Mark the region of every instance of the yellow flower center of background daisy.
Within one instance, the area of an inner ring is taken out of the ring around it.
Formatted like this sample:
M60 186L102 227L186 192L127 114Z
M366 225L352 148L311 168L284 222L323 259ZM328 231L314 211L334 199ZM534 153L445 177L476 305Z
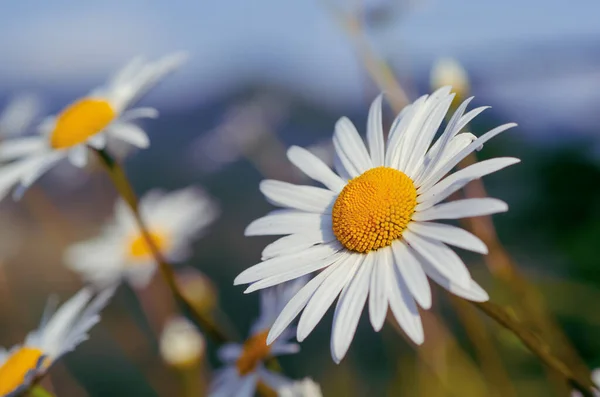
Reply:
M11 353L5 363L0 368L0 395L3 396L13 391L23 383L28 372L37 368L40 359L43 355L43 352L39 349L27 347L22 347Z
M255 370L259 363L269 356L270 352L270 346L268 346L266 342L269 331L267 330L250 337L244 344L242 352L236 363L237 368L240 375L243 376Z
M153 256L152 255L152 251L144 236L140 234L130 239L129 246L129 254L132 259L141 259ZM159 251L164 252L168 245L168 238L166 233L155 231L151 231L149 234L156 247Z
M388 167L378 167L369 170L348 182L335 201L332 212L333 232L337 239L349 250L364 253L390 245L396 239L400 237L410 221L416 207L417 192L412 180L402 172Z
M83 98L67 107L58 115L54 129L51 134L50 139L51 146L56 149L61 149L71 147L83 143L92 136L102 131L108 124L114 120L116 113L108 102L104 100L87 98Z

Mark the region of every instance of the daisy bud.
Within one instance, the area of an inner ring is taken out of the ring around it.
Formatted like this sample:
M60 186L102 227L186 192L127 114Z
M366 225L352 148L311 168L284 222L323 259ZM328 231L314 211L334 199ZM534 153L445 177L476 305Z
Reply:
M181 292L197 311L206 312L211 310L217 305L218 301L217 291L216 288L210 279L200 271L190 267L182 270L176 276L177 283Z
M186 369L197 365L201 360L205 354L206 344L204 337L191 322L184 318L185 317L175 317L168 321L163 330L160 340L160 352L163 359L170 366L180 369Z
M434 91L445 86L451 86L456 95L452 105L455 107L468 97L470 92L470 85L467 72L457 60L452 58L441 58L436 60L431 70L430 81L431 86Z

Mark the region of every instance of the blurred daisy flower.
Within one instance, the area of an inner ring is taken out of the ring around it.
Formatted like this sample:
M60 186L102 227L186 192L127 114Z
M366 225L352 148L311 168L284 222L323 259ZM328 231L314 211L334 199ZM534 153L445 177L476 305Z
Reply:
M290 329L282 333L281 337L270 346L266 342L268 332L282 309L292 296L297 293L300 288L306 284L306 278L302 277L291 282L261 291L260 300L260 316L252 326L250 336L243 344L231 343L225 345L218 350L219 359L227 365L217 373L211 384L210 396L229 397L253 397L258 386L262 383L274 391L292 383L292 381L278 374L267 369L264 364L267 359L278 356L298 353L299 345L288 341L293 337L293 330Z
M128 109L163 78L178 67L185 59L184 54L174 54L152 62L144 62L142 58L135 59L113 76L105 86L97 88L84 97L77 100L61 111L58 115L46 118L38 127L39 132L37 136L17 138L0 142L0 161L14 161L0 169L0 197L6 194L12 186L19 184L16 194L18 196L44 173L62 159L68 158L73 165L80 167L87 165L88 145L99 150L106 146L108 138L118 139L144 149L149 146L149 139L146 133L132 121L142 118L156 118L159 112L153 108L140 108Z
M304 379L299 381L296 381L289 385L283 387L278 390L278 397L322 397L323 395L319 385L309 378Z
M54 362L67 353L75 349L77 345L88 339L88 332L100 319L99 313L106 305L114 293L114 289L108 289L95 296L91 289L84 288L65 303L56 312L52 299L48 305L38 329L30 333L23 344L15 346L11 350L0 349L0 396L15 396L23 392L38 378L44 375Z
M393 123L385 146L382 125L382 95L374 101L370 109L367 128L367 148L351 121L343 117L337 122L333 138L336 154L335 173L313 154L299 147L289 148L288 159L305 173L326 187L300 186L273 180L264 180L259 189L273 205L285 207L251 223L246 230L246 235L288 235L267 246L262 253L262 262L242 272L235 280L235 284L251 283L246 293L276 285L316 271L323 270L293 297L270 330L267 342L272 344L300 312L304 309L297 328L297 338L300 342L307 337L339 294L333 322L331 349L333 359L338 363L344 357L354 336L361 313L368 299L370 321L376 332L382 328L389 307L397 320L413 342L420 344L424 339L422 324L416 303L426 310L432 306L432 296L427 276L454 294L473 301L487 301L488 295L472 278L465 264L447 244L483 254L487 253L487 247L480 239L461 228L432 221L493 214L508 210L505 202L490 198L467 199L440 203L471 181L518 162L517 158L496 158L480 162L445 177L460 161L495 136L516 124L505 124L478 137L460 131L486 107L481 107L464 114L472 97L460 105L436 142L431 144L454 98L450 87L445 87L429 96L425 95L404 109Z
M101 235L90 240L76 244L68 249L65 254L65 261L68 267L80 273L84 279L101 287L117 282L123 278L137 288L142 288L149 283L156 270L156 264L149 246L141 233L133 215L124 201L117 201L114 218L104 226ZM217 205L210 199L204 191L196 187L190 187L176 191L167 193L157 190L151 191L141 199L139 209L154 242L169 262L180 262L192 255L190 246L193 240L200 237L208 225L214 221L218 215Z

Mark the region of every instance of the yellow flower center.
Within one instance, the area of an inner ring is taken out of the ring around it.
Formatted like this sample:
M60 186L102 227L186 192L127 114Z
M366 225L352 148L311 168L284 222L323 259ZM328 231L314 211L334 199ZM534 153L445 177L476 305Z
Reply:
M269 331L265 330L249 338L244 344L242 353L235 364L241 377L255 370L259 363L269 356L270 352L270 346L268 346L266 342Z
M0 395L3 396L13 391L24 383L26 376L28 372L37 368L40 359L43 355L43 352L39 349L27 347L22 347L12 353L6 361L0 368Z
M390 245L396 239L400 237L410 221L416 207L417 192L412 180L402 172L388 167L378 167L369 170L348 182L335 201L332 212L333 232L337 239L349 250L364 253Z
M140 234L132 237L129 242L129 254L132 259L137 260L147 258L152 256L152 251L144 236ZM156 247L159 251L164 252L168 245L169 241L166 233L155 231L151 231L150 236Z
M92 136L100 132L116 117L116 113L108 101L89 98L84 98L75 102L62 111L57 117L55 126L50 136L50 143L53 148L60 149L71 147L83 143Z

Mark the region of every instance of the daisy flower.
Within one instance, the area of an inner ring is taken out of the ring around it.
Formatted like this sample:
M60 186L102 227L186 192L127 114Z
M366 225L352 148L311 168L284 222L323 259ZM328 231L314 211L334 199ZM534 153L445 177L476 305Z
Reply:
M211 384L209 396L214 397L252 397L261 383L273 390L277 390L293 382L279 374L267 369L264 365L265 360L272 357L298 353L299 345L288 341L293 337L293 331L289 329L281 334L280 338L271 345L267 345L266 341L269 330L284 306L289 300L306 282L306 278L300 278L291 282L261 291L260 300L260 316L252 326L250 336L243 344L231 343L225 345L219 349L218 356L227 366L219 371Z
M155 108L142 108L128 109L168 74L177 68L186 57L182 54L174 54L152 62L144 62L142 58L135 59L113 76L106 85L98 88L69 105L56 116L48 117L38 126L39 134L31 137L25 137L8 140L0 144L0 161L14 161L0 169L0 197L4 196L15 185L20 185L16 193L17 197L38 178L62 159L68 158L73 165L80 167L86 166L88 154L88 145L97 149L104 149L108 138L118 139L143 149L149 146L149 139L146 133L132 121L142 118L155 118L159 114Z
M99 313L106 305L114 293L114 289L106 289L95 297L91 289L84 288L65 303L56 311L51 299L46 309L38 329L29 333L22 345L15 346L8 351L0 348L0 396L15 396L27 389L35 379L43 376L56 360L74 349L79 344L88 339L88 331L100 321Z
M405 108L394 121L385 144L382 126L381 95L374 101L369 111L366 148L353 123L342 117L336 124L333 139L336 154L335 173L313 154L299 147L289 148L288 157L293 164L324 187L300 186L273 180L262 181L260 190L272 204L283 207L251 223L245 231L246 235L286 235L266 247L262 254L262 262L242 272L235 280L235 285L251 283L246 293L272 286L314 272L321 271L290 300L271 329L267 342L272 343L303 309L297 329L297 338L300 342L307 337L339 295L334 316L331 343L332 357L337 363L344 357L354 336L361 313L368 299L370 321L375 331L381 330L389 307L398 322L415 343L422 344L424 336L417 304L426 309L430 309L432 298L428 277L454 294L475 301L487 301L488 295L471 277L467 267L449 245L485 254L488 250L481 240L463 229L433 221L493 214L508 210L505 202L490 198L466 199L440 203L470 181L518 162L517 158L496 158L480 162L445 177L459 162L490 139L516 124L505 124L478 137L460 131L486 107L481 107L464 113L472 97L460 105L435 143L431 144L453 100L450 87L445 87L428 96L424 96Z
M76 244L68 249L65 254L65 261L68 267L80 273L85 280L102 287L124 279L137 288L142 288L149 283L156 270L156 263L149 246L142 235L131 211L125 202L120 200L116 203L114 218L105 225L100 235L90 240ZM169 262L181 262L189 257L193 240L201 236L207 226L215 220L218 214L217 206L200 188L191 187L168 193L157 190L151 191L140 200L140 213L155 244Z

